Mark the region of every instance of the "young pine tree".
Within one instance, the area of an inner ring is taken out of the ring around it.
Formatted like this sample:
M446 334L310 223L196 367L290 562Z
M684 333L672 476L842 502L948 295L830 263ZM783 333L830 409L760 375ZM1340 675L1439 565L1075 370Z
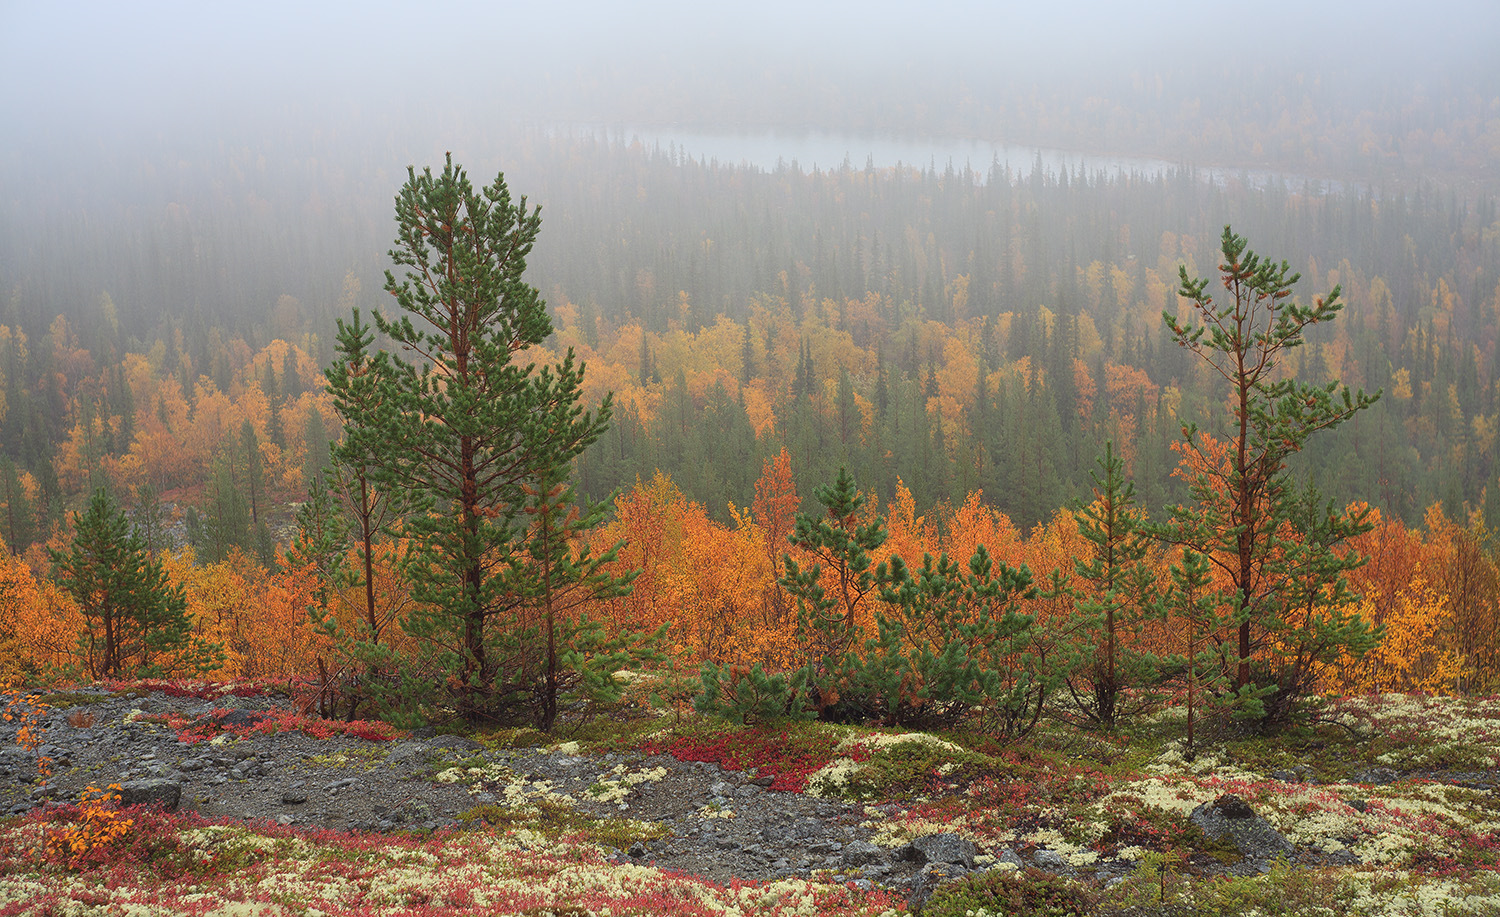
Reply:
M51 551L58 585L73 597L88 626L82 640L90 676L116 678L129 676L196 675L217 665L222 659L221 648L194 638L182 587L170 585L162 564L152 559L142 538L132 532L127 518L103 488L95 491L84 514L74 514L74 538L67 552Z
M1307 327L1333 320L1341 309L1338 286L1306 307L1290 298L1297 279L1286 262L1274 263L1249 250L1247 242L1226 226L1222 238L1221 283L1228 295L1221 305L1208 293L1209 279L1193 279L1181 267L1179 296L1190 305L1188 321L1163 313L1171 338L1198 356L1227 383L1230 408L1225 443L1185 426L1180 445L1193 503L1175 508L1160 534L1169 542L1204 554L1228 583L1220 616L1223 628L1233 632L1233 652L1224 660L1234 699L1244 715L1259 720L1262 728L1274 726L1293 711L1295 695L1312 687L1308 679L1284 671L1288 646L1293 657L1309 654L1326 663L1346 653L1358 656L1371 647L1369 630L1358 617L1348 621L1340 609L1351 600L1340 573L1328 564L1336 546L1362 529L1360 521L1329 511L1329 519L1314 521L1303 512L1287 464L1314 434L1333 429L1378 399L1334 382L1323 385L1301 382L1282 371L1286 352L1301 345ZM1322 587L1305 593L1303 604L1288 604L1289 557L1306 553L1315 541Z
M513 620L500 630L505 636L497 647L511 656L502 669L513 674L510 688L520 696L517 704L541 731L552 732L563 702L615 702L622 694L613 674L645 657L656 658L650 648L662 635L627 634L608 639L602 624L578 613L581 606L628 595L635 572L619 577L608 572L625 542L621 541L602 554L593 555L581 535L601 524L605 512L602 503L578 507L574 490L567 482L568 466L540 464L533 479L523 484L528 524L525 552L511 557L508 592L516 598Z
M1084 588L1072 587L1076 611L1068 641L1077 658L1061 694L1061 706L1067 716L1085 724L1112 730L1122 718L1140 714L1154 703L1147 689L1156 679L1160 662L1155 655L1140 648L1140 638L1145 626L1156 614L1153 576L1145 560L1152 544L1144 513L1135 501L1133 485L1125 479L1123 459L1116 455L1109 442L1098 463L1104 477L1094 474L1093 501L1074 510L1080 534L1089 544L1089 554L1074 561L1074 575Z

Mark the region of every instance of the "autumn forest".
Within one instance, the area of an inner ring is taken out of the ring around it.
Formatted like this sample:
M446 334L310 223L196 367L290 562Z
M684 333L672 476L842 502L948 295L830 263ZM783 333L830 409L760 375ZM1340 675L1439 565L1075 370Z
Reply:
M889 532L877 558L968 557L981 544L996 561L1079 586L1029 592L1020 604L1042 620L1063 620L1091 594L1073 566L1091 550L1079 524L1099 496L1100 460L1111 450L1145 520L1192 499L1185 424L1228 443L1222 380L1174 339L1161 314L1186 315L1178 277L1213 274L1224 222L1302 275L1293 292L1304 301L1341 286L1345 310L1287 354L1277 373L1320 386L1335 381L1381 398L1289 458L1291 472L1340 507L1367 509L1369 525L1338 548L1369 559L1348 572L1355 614L1386 631L1377 650L1322 673L1329 690L1489 691L1500 678L1494 611L1500 587L1489 533L1500 517L1496 343L1500 333L1500 283L1494 199L1282 180L1260 187L1193 173L1108 174L996 162L983 168L772 170L707 162L639 145L533 133L512 154L540 178L518 192L544 202L543 227L525 278L543 288L553 330L525 359L546 366L571 349L586 368L580 392L591 408L613 394L609 427L571 463L581 498L608 501L606 516L583 536L599 553L620 542L611 570L639 572L628 593L579 606L618 634L666 627L665 656L681 666L795 666L798 604L779 581L799 512L819 515L815 491L848 468L862 497L862 514ZM373 621L394 642L414 599L399 573L404 542L388 527L376 534L368 577L349 534L340 578L308 551L296 515L342 437L342 421L324 375L337 358L333 317L392 308L369 267L385 229L374 216L317 256L345 269L297 284L310 299L279 292L253 320L212 310L213 274L180 276L187 314L120 309L116 296L142 296L107 253L55 282L64 290L95 281L98 289L46 315L59 292L31 283L10 289L0 330L0 503L8 679L99 673L79 636L89 630L48 560L73 538L72 513L99 487L111 492L185 598L194 631L225 649L212 674L230 679L303 675L336 658L335 639L312 623L309 607ZM190 257L239 277L237 247L280 219L255 193L252 168L239 190L219 189L219 204L242 216L240 240L192 217L193 201L137 231L167 259ZM1179 652L1182 629L1165 618L1144 622L1135 639L1164 653ZM1164 583L1177 556L1159 539L1138 558ZM303 211L326 207L329 189L310 187Z

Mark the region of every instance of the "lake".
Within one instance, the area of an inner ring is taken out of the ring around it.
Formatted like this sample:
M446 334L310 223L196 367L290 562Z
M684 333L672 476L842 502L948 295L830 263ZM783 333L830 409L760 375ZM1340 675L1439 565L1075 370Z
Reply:
M1344 183L1315 181L1301 175L1258 169L1238 169L1149 158L1102 155L1050 148L967 139L886 136L814 131L709 131L667 126L611 126L579 124L552 127L556 133L587 136L623 143L640 142L644 147L694 161L755 167L767 172L790 167L805 172L865 168L884 169L904 167L942 171L951 166L956 173L970 167L980 182L986 181L993 165L1007 166L1014 180L1031 175L1039 163L1045 174L1069 173L1160 176L1192 168L1201 179L1220 185L1234 182L1262 188L1279 182L1297 190L1309 185L1315 193L1338 192Z

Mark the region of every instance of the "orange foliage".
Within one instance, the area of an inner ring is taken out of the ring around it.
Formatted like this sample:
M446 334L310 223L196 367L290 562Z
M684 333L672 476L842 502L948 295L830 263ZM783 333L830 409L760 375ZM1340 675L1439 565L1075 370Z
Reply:
M84 620L70 598L48 581L39 581L25 561L11 554L0 540L0 688L76 672L80 668L79 637L87 627Z
M170 579L184 587L196 635L224 646L225 663L213 676L231 679L271 679L315 671L317 655L328 653L329 640L313 630L307 613L316 585L312 572L303 566L281 573L271 573L241 554L219 563L198 566L190 549L163 559Z

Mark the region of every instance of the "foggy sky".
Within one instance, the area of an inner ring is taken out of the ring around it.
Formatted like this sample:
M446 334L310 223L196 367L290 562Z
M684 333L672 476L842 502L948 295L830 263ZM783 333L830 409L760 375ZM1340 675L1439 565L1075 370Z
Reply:
M244 227L216 230L220 204L300 216L309 205L339 225L383 221L408 164L439 164L446 150L483 180L500 170L521 177L537 164L503 161L505 132L572 124L682 131L893 132L1048 146L1046 138L1005 133L1014 116L1063 106L1062 126L1101 97L1111 106L1156 105L1151 117L1196 130L1191 113L1198 105L1264 105L1261 124L1280 115L1279 104L1328 105L1333 121L1365 106L1391 111L1431 134L1448 119L1500 117L1499 3L1492 0L1219 3L1199 0L1136 4L1089 0L1058 3L704 2L265 2L233 4L0 1L0 291L19 289L44 314L124 282L97 275L64 290L78 257L106 262L125 246L141 291L137 308L156 308L154 285L170 275L161 254L132 235L148 222L158 245L175 238L178 201L196 201L194 231L232 247ZM1106 136L1094 151L1185 161L1181 150L1114 147ZM1165 90L1130 90L1140 74L1166 74ZM282 244L310 262L320 254L289 235ZM272 294L292 283L272 277ZM1298 171L1297 161L1265 166Z
M1084 74L1108 75L1160 58L1282 66L1364 79L1421 79L1436 71L1495 70L1494 43L1500 32L1500 5L1488 0L1434 2L1117 3L1100 0L1058 3L700 3L197 3L45 3L5 0L0 12L0 109L9 139L56 130L68 135L111 127L170 131L274 117L286 106L315 110L356 108L395 117L482 106L526 116L609 120L612 112L589 96L605 73L615 96L634 75L669 80L674 68L720 67L772 85L785 73L826 72L830 80L902 70L1065 80ZM537 111L533 97L553 109Z

